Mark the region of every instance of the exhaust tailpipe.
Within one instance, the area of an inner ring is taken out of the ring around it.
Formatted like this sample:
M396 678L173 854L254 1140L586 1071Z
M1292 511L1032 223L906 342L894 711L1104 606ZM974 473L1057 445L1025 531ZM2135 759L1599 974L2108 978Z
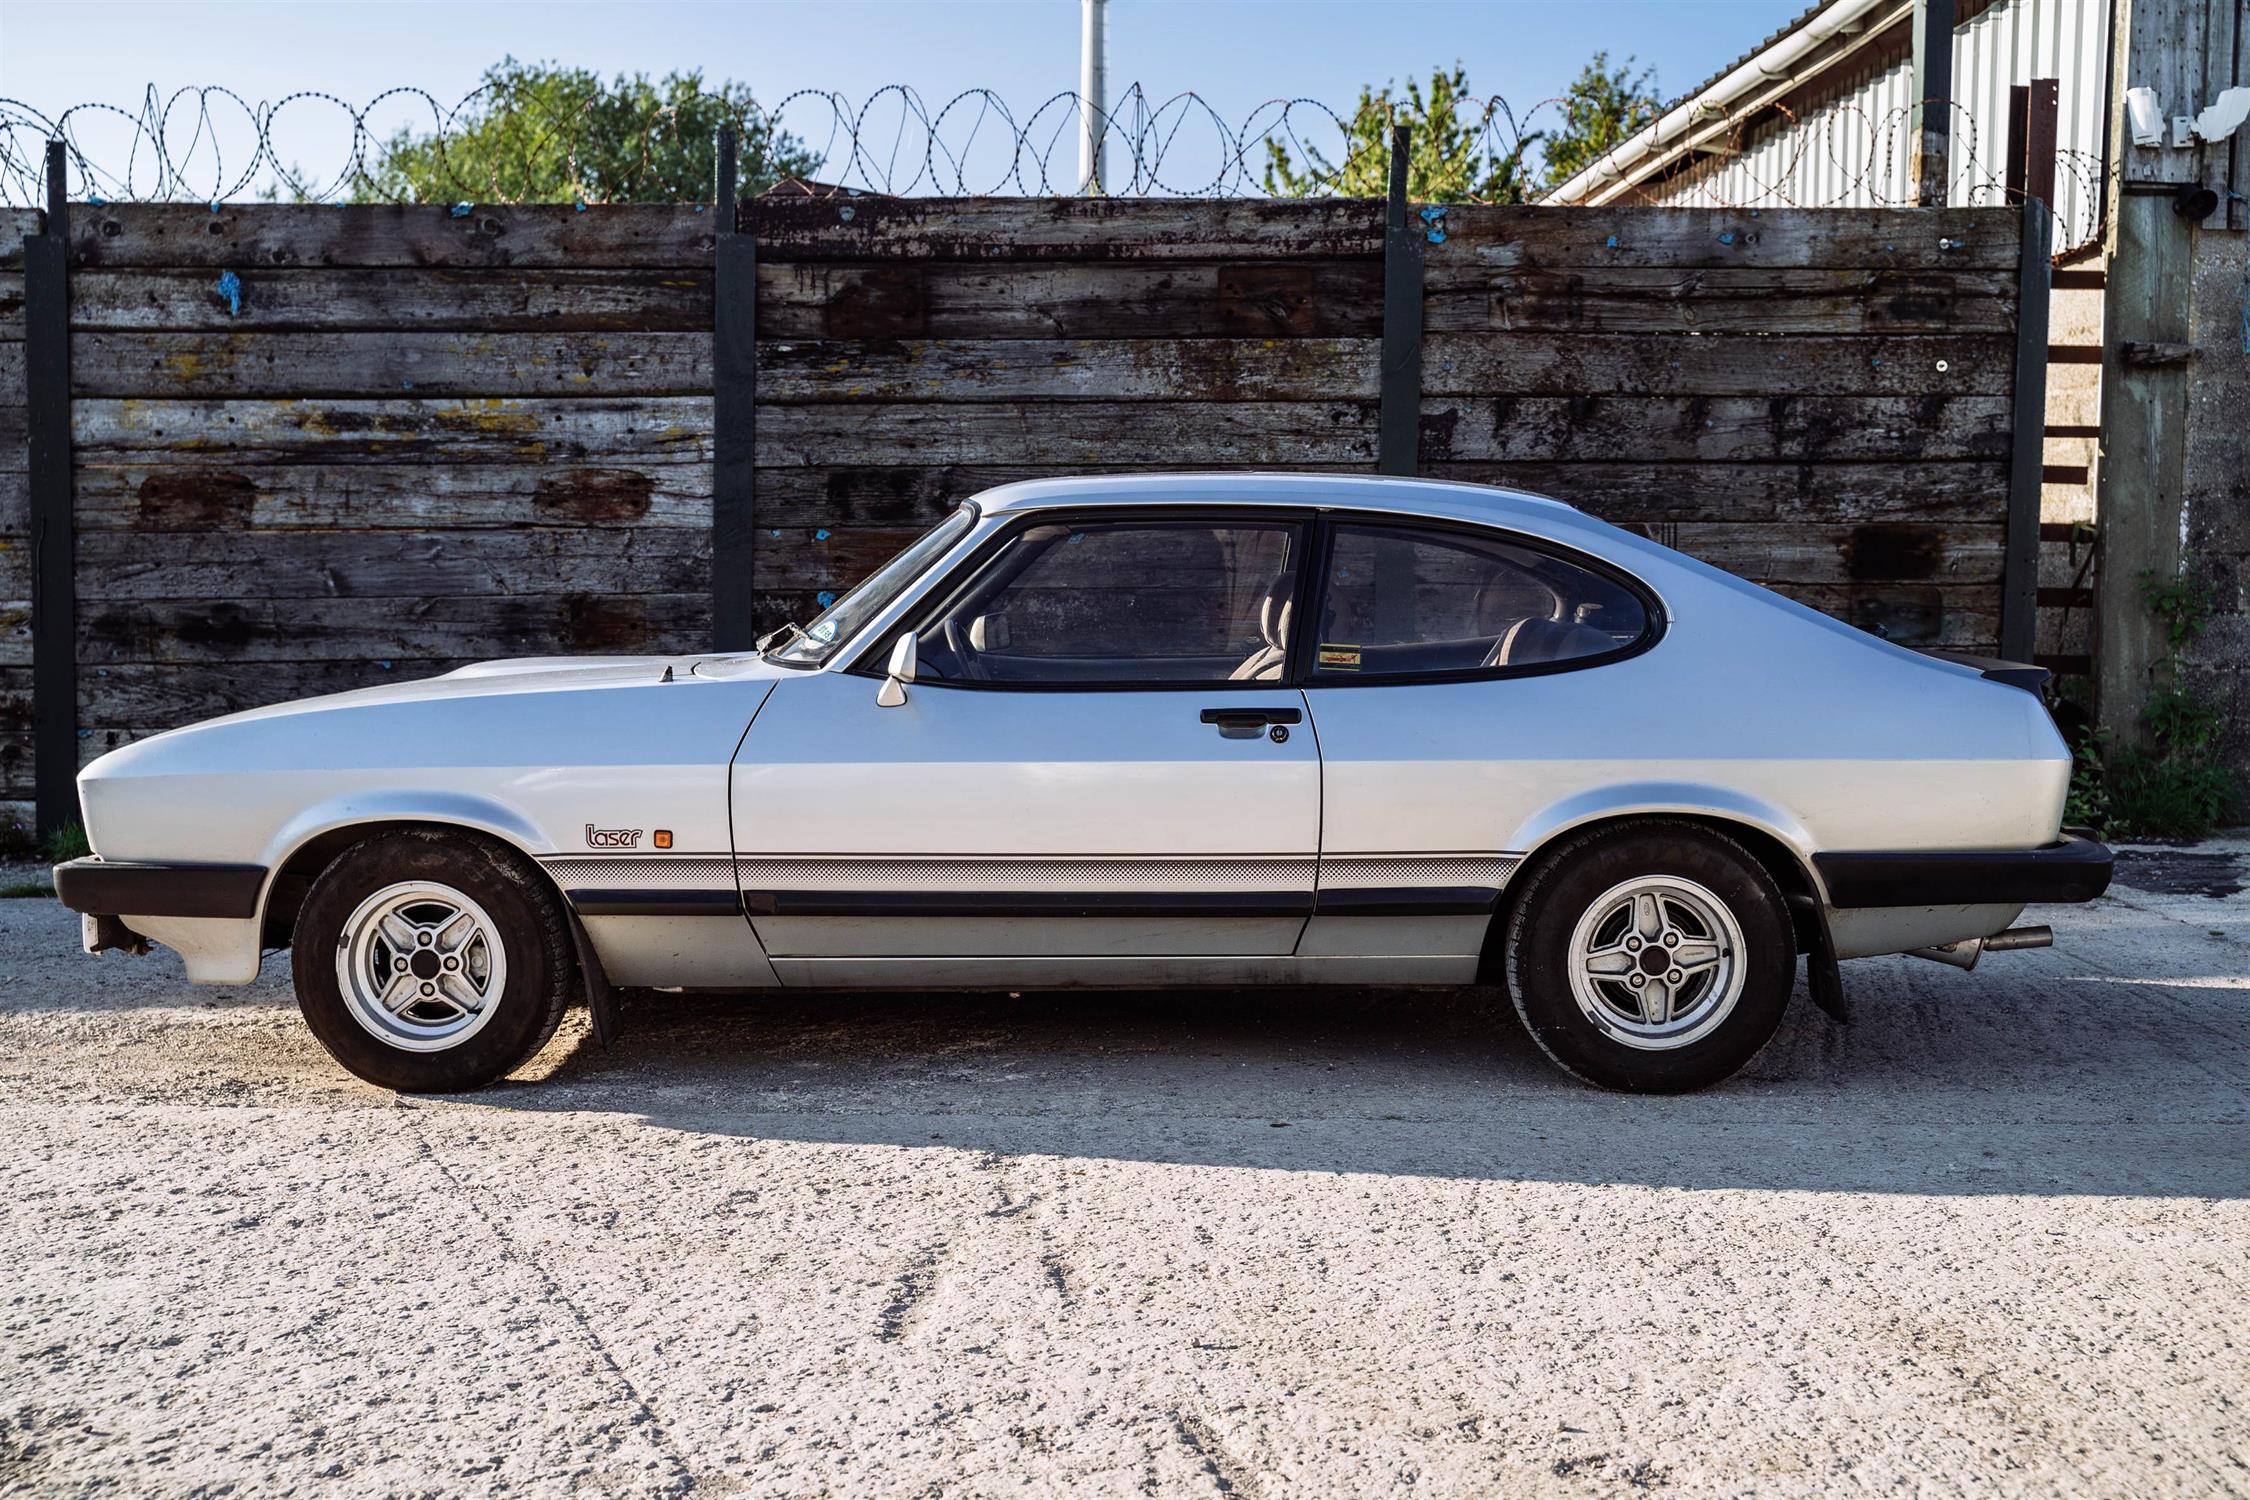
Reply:
M2051 947L2054 934L2049 926L2037 925L2011 929L1985 938L1968 940L1946 945L1907 950L1909 956L1972 971L1983 953Z

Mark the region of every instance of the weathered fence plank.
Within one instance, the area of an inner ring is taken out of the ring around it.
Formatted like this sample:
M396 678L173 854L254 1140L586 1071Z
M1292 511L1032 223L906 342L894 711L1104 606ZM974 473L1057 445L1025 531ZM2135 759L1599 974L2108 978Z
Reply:
M706 334L278 333L214 334L106 331L77 333L72 342L74 378L80 395L97 397L311 398L474 396L705 395L712 389L711 340ZM1311 400L1375 395L1373 339L1135 339L896 340L868 346L849 340L762 341L757 384L760 402L902 400L1101 399ZM0 344L0 400L7 389L9 345Z
M1999 633L1997 568L1992 578L1979 586L1930 584L1778 585L1774 590L1815 609L1907 646L1941 646L1989 652Z
M1895 209L1751 209L1610 205L1598 209L1464 205L1448 207L1443 218L1445 239L1427 252L1433 270L1459 265L1532 268L1639 267L1667 270L1732 267L1832 267L1862 269L1944 269L2013 270L2018 258L2018 230L2007 214L1976 208L1931 210L1906 219Z
M1427 328L1434 333L1494 328L1632 332L1739 332L1773 334L1880 334L2014 331L2013 279L1992 273L1731 269L1680 272L1638 269L1491 273L1474 269L1434 279L1427 300Z
M862 465L849 453L819 466L768 470L760 475L761 512L773 526L874 525L928 525L971 496L1002 484L1089 472L1085 464L1072 461L1045 463L938 463L909 467ZM1102 472L1156 472L1209 469L1210 464L1182 461L1139 464L1114 459L1104 464ZM1367 473L1364 459L1334 463L1300 463L1292 467L1299 472Z
M578 466L600 461L647 458L698 461L708 457L711 415L708 397L602 398L577 399L180 401L83 399L73 406L73 440L82 462L108 464L159 454L176 463L406 461L532 463Z
M584 652L593 654L692 651L708 636L710 595L700 591L682 594L574 592L477 598L427 597L376 610L357 598L88 601L81 612L83 660L96 665L166 661L237 662L493 657Z
M1150 339L903 340L864 344L841 341L771 341L760 344L759 397L762 404L886 401L957 402L996 401L1142 401L1193 398L1209 402L1292 402L1375 397L1378 342L1372 339Z
M102 529L164 532L224 529L380 529L443 530L535 527L604 528L639 525L704 528L710 519L711 469L705 462L611 462L597 466L502 464L251 463L234 467L200 464L79 465L75 484L81 531ZM7 479L0 475L0 529L11 512Z
M40 233L43 227L40 210L29 207L0 207L0 269L20 271L24 262L24 237Z
M778 260L870 257L954 260L1062 259L1075 261L1231 257L1380 257L1382 242L1382 206L1362 200L1162 199L1084 197L956 198L809 197L770 195L743 202L739 218L744 231L756 234L762 257Z
M707 266L665 270L275 270L234 273L233 283L207 271L151 270L91 271L73 275L72 329L137 329L226 333L253 330L454 330L493 332L648 332L708 330L712 281Z
M2010 440L2011 402L1996 396L1692 398L1587 396L1575 397L1434 398L1423 402L1420 449L1427 460L1754 461L2005 458Z
M75 212L71 229L73 261L80 266L236 269L327 266L433 268L675 267L709 260L716 231L715 215L702 205L468 205L465 214L448 205L226 205L215 212L205 204L114 204Z
M244 670L242 664L171 661L121 664L98 668L86 677L86 707L98 716L102 732L138 725L149 731L205 717L309 697L437 675L483 657L453 656L299 661L260 661L254 670Z
M1990 521L1995 467L1988 461L1917 461L1908 477L1897 462L1627 462L1573 461L1481 461L1424 463L1426 477L1512 487L1569 501L1590 513L1616 522L1761 520L1794 525L1821 518L1853 523L1887 517L1916 522Z
M91 530L80 537L83 608L125 599L244 598L270 599L339 598L421 599L432 596L507 596L589 590L606 594L685 593L709 586L710 540L707 530L641 527L610 532L562 529L439 533L332 531L174 533L153 545L144 533Z
M24 307L24 278L20 269L0 271L0 340L21 341L25 334ZM22 260L20 241L16 247L16 264L19 268Z
M1425 396L1480 395L1497 391L1528 395L1758 395L1784 389L1792 395L2007 395L2011 389L2015 345L2006 334L1907 335L1888 338L1719 334L1696 337L1516 332L1433 334L1424 342L1423 389Z
M1373 461L1375 417L1371 402L1135 402L1130 417L1087 404L951 404L895 403L761 407L757 464L762 467L821 464L846 454L859 463L915 465L975 462L1000 453L1026 463L1075 464L1096 471L1110 464L1203 463L1225 467Z
M1380 262L1299 261L1255 263L1071 264L761 264L759 288L759 337L871 340L930 337L1140 338L1374 336L1380 334L1382 285Z
M711 390L710 336L684 332L526 333L400 331L370 332L213 333L109 330L78 332L72 339L73 384L82 396L266 398L417 396L634 395L707 395ZM5 379L7 346L0 344L0 379Z

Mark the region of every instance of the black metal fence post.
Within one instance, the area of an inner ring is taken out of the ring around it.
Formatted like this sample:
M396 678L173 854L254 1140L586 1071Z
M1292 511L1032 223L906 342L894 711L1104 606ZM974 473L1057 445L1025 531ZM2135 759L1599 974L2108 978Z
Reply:
M25 342L30 530L33 555L32 592L35 817L38 831L45 836L77 820L77 684L67 256L66 150L62 141L49 142L46 159L47 206L42 233L25 237Z
M714 649L747 650L755 641L754 407L756 388L756 249L754 236L739 232L737 221L737 141L733 129L721 129L717 135L715 205L717 217L714 262L712 593Z
M2018 322L2013 381L2012 442L2002 582L2000 655L2013 660L2031 661L2036 651L2038 567L2044 456L2050 303L2052 213L2044 201L2028 195L2023 203L2018 286Z
M1402 125L1393 127L1384 238L1385 256L1377 468L1380 474L1410 476L1417 473L1423 325L1423 235L1411 222L1407 198L1410 128Z

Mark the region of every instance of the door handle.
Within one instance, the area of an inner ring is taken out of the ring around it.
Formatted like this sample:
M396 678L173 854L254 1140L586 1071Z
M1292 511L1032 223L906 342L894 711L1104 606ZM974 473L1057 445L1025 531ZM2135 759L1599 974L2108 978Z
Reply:
M1302 708L1204 708L1204 723L1211 724L1302 724L1306 719Z
M1200 722L1216 725L1223 738L1253 738L1265 733L1278 743L1286 740L1290 731L1283 726L1301 723L1301 710L1294 708L1230 707L1203 709Z

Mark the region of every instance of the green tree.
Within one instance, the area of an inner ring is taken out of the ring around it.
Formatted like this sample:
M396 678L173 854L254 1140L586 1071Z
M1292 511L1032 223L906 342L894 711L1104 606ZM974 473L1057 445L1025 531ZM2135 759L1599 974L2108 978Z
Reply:
M1544 137L1545 190L1553 189L1657 118L1663 103L1654 90L1654 69L1643 69L1636 77L1630 72L1634 58L1611 70L1607 52L1597 52L1566 91L1562 103L1562 124Z
M1403 105L1388 82L1379 92L1365 86L1346 129L1343 161L1334 164L1317 148L1304 144L1302 164L1283 141L1268 138L1264 190L1275 197L1331 196L1382 197L1387 193L1392 125L1407 124L1412 131L1408 173L1408 197L1421 202L1478 201L1509 204L1525 201L1524 154L1540 137L1518 134L1513 120L1497 107L1459 108L1469 96L1463 67L1458 64L1450 73L1434 68L1427 88L1409 79Z
M699 72L675 72L654 83L644 74L621 75L608 86L594 72L551 64L522 64L510 56L485 71L482 90L438 133L402 129L384 144L354 195L370 202L485 200L529 202L709 201L714 181L714 131L730 122L738 129L739 192L753 195L785 177L808 174L818 162L793 135L776 131L754 112L748 87L730 82L708 91Z

